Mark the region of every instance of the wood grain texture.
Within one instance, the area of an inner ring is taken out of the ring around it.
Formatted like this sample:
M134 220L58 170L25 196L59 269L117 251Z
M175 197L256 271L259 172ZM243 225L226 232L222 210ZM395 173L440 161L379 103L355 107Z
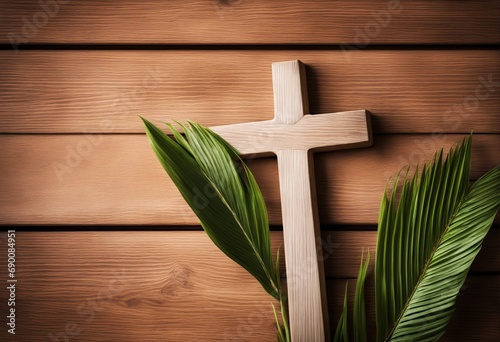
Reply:
M257 0L171 1L151 0L139 2L126 1L116 2L104 2L96 0L82 2L60 1L61 5L54 7L55 1L47 0L41 2L47 4L45 10L36 0L3 0L0 6L0 11L3 15L0 26L1 42L22 41L29 43L73 43L198 44L357 44L360 48L367 44L392 44L396 43L425 44L472 44L498 43L500 39L498 28L500 12L499 2L494 0L469 1L385 1L334 1L322 0L289 2L282 0L271 1Z
M137 115L142 115L153 121L161 122L174 119L183 122L190 120L211 126L272 119L274 110L271 71L271 63L275 61L301 59L307 66L310 113L329 113L365 109L372 112L374 133L455 132L500 133L500 51L488 50L468 50L446 51L437 49L423 50L375 50L355 52L347 54L342 51L270 50L236 50L96 51L48 51L28 50L17 54L7 51L0 51L0 104L2 108L0 132L67 133L75 132L142 133L143 129Z
M243 155L252 157L264 156L284 150L317 151L331 151L367 147L371 146L372 142L370 115L364 110L312 115L304 115L296 124L284 124L275 119L270 120L212 127L210 128L225 139Z
M312 154L307 150L281 150L277 153L283 224L283 229L286 266L288 307L290 320L290 330L292 341L327 341L331 340L327 323L328 315L325 283L324 279L323 262L318 256L321 250L316 241L321 238L315 188L314 184L315 179Z
M371 269L374 265L376 246L376 226L369 226L374 230L370 231L345 231L346 227L338 227L339 231L322 231L322 240L317 242L322 248L322 257L325 267L325 274L328 279L357 278L361 255L362 251L370 250L371 255L370 264ZM492 227L485 240L482 248L471 268L471 272L500 272L500 257L498 254L497 249L500 244L500 230L497 225L496 227ZM276 246L281 246L280 232L275 232L273 236L273 241Z
M107 224L194 225L198 221L159 164L144 135L0 135L0 190L0 223L4 225L16 224L77 225ZM374 137L374 146L370 148L322 153L315 153L316 182L318 191L318 201L321 224L375 224L378 219L379 204L387 180L408 163L415 165L429 160L436 149L441 147L448 148L462 139L463 135L392 135ZM267 203L271 224L281 224L281 216L277 166L274 158L247 160L260 185ZM476 179L490 169L500 164L500 135L476 135L473 142L472 178ZM208 197L201 190L199 201L209 201Z
M73 341L102 341L109 340L132 341L190 341L232 339L241 335L243 339L270 341L275 338L270 296L243 269L219 252L208 239L197 232L169 232L157 234L138 232L96 232L82 233L74 232L30 234L17 233L17 320L16 335L17 341L50 341L49 333L63 341L64 333ZM4 312L6 290L2 288L2 308ZM6 329L2 329L0 340L6 340ZM255 321L255 326L249 331L246 323ZM2 270L2 275L5 279L6 265ZM224 267L217 270L214 265Z
M405 164L423 163L437 147L448 147L463 136L449 133L491 133L475 135L472 179L500 163L500 12L499 0L360 0L265 1L261 0L110 1L0 0L0 131L0 225L39 225L29 231L17 233L17 336L7 336L7 329L0 329L0 341L276 341L270 298L257 282L213 246L150 150L138 114L156 122L193 120L209 126L245 123L272 119L274 109L270 64L277 61L301 59L307 66L310 113L329 113L366 109L372 113L375 146L366 149L315 154L315 163L320 223L330 226L315 240L325 266L330 322L334 328L340 312L343 290L348 279L351 304L361 249L375 250L378 207L386 180ZM460 294L456 313L442 341L499 341L500 293L500 217L497 218ZM264 193L273 225L282 225L276 158L258 160L248 160ZM280 228L271 233L274 251L285 244ZM368 279L367 302L373 302L373 257ZM73 226L45 232L43 225L85 225L75 230ZM5 287L0 290L0 313L7 312ZM5 259L0 260L0 279L7 279ZM374 307L368 308L369 328L374 329ZM256 134L252 142L267 142L267 134ZM199 201L210 201L209 195L200 192ZM5 246L5 235L0 233L0 246ZM112 225L102 232L96 225ZM282 259L281 272L285 277L285 263ZM439 47L448 44L463 44L455 47Z
M75 254L72 258L88 257L94 261L101 252L105 259L100 265L109 262L109 267L113 266L133 264L134 258L142 252L144 260L149 258L148 254L155 255L159 258L150 264L150 272L157 274L164 266L162 259L174 263L183 260L193 268L202 270L207 267L222 269L231 264L237 265L218 250L199 226L192 226L196 229L186 231L180 226L165 226L153 230L145 226L137 226L131 230L121 226L115 231L80 231L57 230L37 232L18 230L17 234L20 248L18 257L24 262L28 262L30 258L37 259L50 255L54 257L59 253L66 258L74 248ZM321 232L321 241L317 241L318 247L322 248L326 279L356 279L362 251L371 250L370 270L373 268L376 248L376 226L367 226L370 230L347 231L345 226L341 226L336 230L326 230ZM495 251L500 241L500 226L493 226L484 241L483 247L471 267L471 272L475 274L486 273L500 273L500 255ZM270 233L274 258L279 248L283 256L283 231L274 230ZM283 278L286 278L284 258L280 258L280 272ZM151 248L149 253L143 253L142 248ZM137 247L131 247L133 241L137 241ZM96 249L90 249L92 240ZM198 263L198 258L206 260ZM43 268L38 273L44 273ZM61 248L56 247L61 243ZM4 236L1 242L5 242ZM79 241L83 241L80 246Z
M201 231L143 231L70 232L17 232L17 324L15 341L35 341L49 340L49 334L62 339L62 334L72 333L71 341L101 341L105 340L140 341L178 340L187 341L234 341L273 341L275 337L270 298L253 278L221 253ZM496 275L471 275L459 297L457 312L443 341L496 341L500 336L495 324L499 306L498 289L500 277ZM332 260L346 254L346 248L352 248L352 241L360 249L366 239L366 232L325 232L323 238L330 237L341 245L332 256ZM327 282L331 322L337 319L346 279L338 278ZM355 275L356 271L352 265L359 263L359 254L355 252L345 266L337 265ZM0 307L5 310L6 288L0 289ZM281 244L281 232L272 232L274 246ZM368 285L367 303L373 302L372 288ZM5 258L1 262L0 275L5 280ZM373 309L368 309L369 324L373 327ZM0 339L6 340L6 329L1 329ZM355 281L350 279L351 296ZM372 282L370 269L368 283ZM487 262L485 257L476 261ZM2 234L1 245L6 242ZM498 230L494 239L498 242ZM345 239L345 234L354 235Z

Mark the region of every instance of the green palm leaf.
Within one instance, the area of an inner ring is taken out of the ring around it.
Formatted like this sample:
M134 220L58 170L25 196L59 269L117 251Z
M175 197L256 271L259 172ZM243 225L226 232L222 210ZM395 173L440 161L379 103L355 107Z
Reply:
M412 178L405 176L397 199L395 190L389 198L385 192L380 211L375 269L377 336L377 341L436 341L444 332L453 312L456 298L465 279L471 264L478 252L500 206L500 166L495 168L476 181L473 187L469 185L470 160L472 135L457 148L453 148L444 160L442 151L436 155L432 163L424 167L419 178L417 171Z
M237 151L212 131L195 123L190 123L189 127L183 127L185 137L169 124L174 140L147 120L143 119L149 141L160 162L186 201L198 217L203 228L217 247L255 277L267 292L277 299L281 299L279 270L275 265L272 258L267 210L260 190L251 172L239 157Z
M357 342L367 342L366 317L366 312L364 294L364 287L369 264L370 260L370 252L368 251L367 257L363 263L364 253L362 253L360 266L358 274L355 295L353 313L353 319L354 341Z
M337 326L335 336L334 334L333 342L349 342L348 325L348 307L347 303L348 289L348 282L346 282L346 284L344 296L343 309Z
M370 258L369 250L366 259L364 259L364 252L361 257L361 262L358 274L355 293L353 312L353 320L354 342L367 342L366 319L366 312L364 296L364 287L369 264ZM348 329L348 314L347 297L348 283L347 281L345 290L343 308L333 340L335 342L349 342Z

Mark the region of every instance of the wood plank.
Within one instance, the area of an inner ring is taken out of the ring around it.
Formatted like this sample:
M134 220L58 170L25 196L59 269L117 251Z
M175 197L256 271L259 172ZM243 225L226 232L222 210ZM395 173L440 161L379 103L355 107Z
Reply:
M197 225L197 220L159 164L144 135L0 135L0 162L2 173L0 180L0 224L63 225L93 225L97 224L112 225ZM378 219L378 208L387 179L407 163L415 164L427 161L438 147L448 147L462 139L462 135L393 135L374 137L374 146L370 148L316 154L315 163L320 219L321 224L376 224ZM271 223L281 225L281 217L276 159L265 158L247 161L254 173L266 199ZM500 164L500 135L476 135L473 143L472 177L475 179L488 170ZM199 201L208 201L201 191Z
M374 268L377 235L375 230L373 231L323 231L321 244L323 248L323 257L325 268L325 273L327 278L356 278L361 259L361 253L370 250L370 268ZM498 247L500 244L500 229L494 228L491 229L484 241L482 248L471 267L471 272L495 272L500 273L500 258L498 251ZM280 234L273 234L273 240L275 244L281 245Z
M123 259L125 251L135 239L139 246L150 246L151 252L158 256L159 260L184 260L194 272L209 266L205 263L211 262L213 268L222 269L230 268L233 263L219 251L201 229L188 231L172 230L150 230L146 227L136 227L130 231L73 231L69 230L45 232L25 232L21 230L17 231L20 249L18 253L22 260L38 259L46 258L41 254L60 253L65 256L72 250L86 258L94 259L98 253L104 253L110 265L117 265L122 262L126 264ZM362 251L370 250L371 255L370 270L374 265L376 246L376 231L329 231L321 231L321 241L317 241L317 245L323 249L322 259L324 263L325 275L326 279L353 279L357 277ZM500 257L496 250L500 242L500 229L494 228L489 232L481 250L471 267L471 273L500 273ZM282 231L272 231L271 236L274 256L279 248L283 256L283 236ZM149 265L151 272L158 273L165 265L160 261L156 261ZM285 278L285 259L281 257L280 271ZM141 251L137 251L125 257L127 262L133 262L129 259ZM88 250L90 241L94 241L95 251ZM89 241L79 246L77 241ZM198 258L207 261L199 263ZM194 247L198 252L193 254ZM117 241L114 246L111 241ZM64 246L58 248L58 243Z
M106 339L154 340L213 341L222 339L251 341L258 340L272 341L275 337L270 298L253 278L217 250L203 232L197 231L146 231L66 232L17 232L17 238L16 341L48 339L49 334L64 341L62 334L73 334L70 339L86 341ZM472 334L487 338L499 337L495 322L499 319L498 290L500 276L496 274L487 276L471 275L459 299L458 309L445 341L470 341ZM346 279L328 280L331 321L336 322ZM342 234L356 234L360 232L331 232L341 245L333 256L338 257L345 252ZM5 313L7 292L4 288L0 293L0 308ZM373 302L373 287L369 277L367 303ZM5 258L1 262L0 277L6 278ZM273 232L273 243L279 242L281 232ZM7 329L1 329L0 339L7 340ZM368 309L370 324L373 327L373 309ZM346 245L358 239L346 239ZM354 270L350 262L345 268ZM351 294L355 282L351 280Z
M373 148L345 151L340 151L336 153L319 155L316 160L318 196L319 209L322 222L326 222L349 224L377 223L381 197L388 180L393 179L399 170L407 165L415 167L431 160L434 152L441 148L447 150L456 143L462 141L462 135L405 135L403 136L375 136ZM500 155L497 151L500 146L500 135L476 135L473 144L471 177L475 180L492 168L500 165ZM498 214L496 223L500 222ZM349 217L343 216L349 212Z
M138 114L157 122L175 119L184 123L187 119L211 126L272 119L273 115L273 96L271 74L271 62L300 59L308 65L307 73L311 113L326 113L366 109L373 113L374 133L410 133L455 132L500 133L500 50L454 50L424 49L420 50L372 50L347 54L342 51L316 50L195 50L121 51L48 51L30 50L17 54L7 51L0 51L0 104L4 112L0 117L0 131L6 133L83 133L87 132L128 133L142 133L143 129Z
M241 333L246 338L271 341L275 336L272 319L271 299L251 277L236 264L225 257L199 232L168 232L157 234L137 231L133 232L92 232L18 233L16 241L17 311L16 334L17 341L38 340L50 340L50 334L64 342L63 333L72 340L85 341L107 340L114 339L140 341L150 340L191 341L207 340L214 341L226 335L231 338ZM255 319L259 326L249 332L242 324ZM1 312L6 312L6 290L2 289ZM6 265L2 259L2 279L6 279ZM6 329L1 329L0 340L6 340ZM221 260L224 264L223 269L216 270L212 266L219 265ZM258 317L259 312L266 313L265 319ZM234 306L236 297L239 305Z
M55 1L43 0L44 7L34 0L3 0L0 7L0 13L4 13L0 26L1 41L9 43L10 38L31 43L85 43L186 44L328 44L349 43L362 47L366 44L446 44L457 43L462 44L499 43L500 35L498 30L500 10L499 1L382 1L336 1L320 0L287 2L283 0L269 1L260 0L246 1L239 0L229 1L184 1L180 3L169 1L152 0L137 2L108 3L96 0L77 2L59 0L60 6L54 6Z

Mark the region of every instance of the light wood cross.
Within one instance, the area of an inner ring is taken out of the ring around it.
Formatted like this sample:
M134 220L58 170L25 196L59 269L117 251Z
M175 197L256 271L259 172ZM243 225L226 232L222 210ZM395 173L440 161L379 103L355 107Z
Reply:
M281 195L289 313L292 342L307 342L324 341L329 334L324 275L321 254L320 232L316 199L312 151L327 151L370 146L372 142L369 114L364 110L315 115L309 115L305 70L305 66L300 61L279 62L272 64L275 114L273 120L214 127L212 129L230 143L243 155L267 155L273 152L277 155Z

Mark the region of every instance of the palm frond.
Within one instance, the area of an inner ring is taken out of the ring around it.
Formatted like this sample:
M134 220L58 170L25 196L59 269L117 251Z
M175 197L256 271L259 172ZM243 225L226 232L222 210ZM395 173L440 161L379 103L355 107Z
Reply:
M358 275L357 280L354 303L353 314L353 319L354 341L357 342L367 342L366 319L366 311L364 293L364 287L369 264L370 259L370 255L369 250L367 256L363 263L364 253L362 253L360 267Z
M452 148L447 157L443 159L443 152L438 153L428 167L424 166L420 175L416 172L412 178L404 176L399 196L393 191L390 197L384 192L380 211L375 269L377 341L436 341L444 332L453 312L456 298L465 279L471 264L478 252L500 206L500 167L496 167L482 177L471 187L469 183L470 160L472 136L468 136L459 147ZM396 179L394 190L398 183Z
M354 341L357 342L367 342L366 321L366 312L364 296L364 288L370 257L369 251L367 257L368 258L364 259L364 253L362 253L360 266L358 274L355 295L353 313L353 319ZM346 286L343 305L343 310L339 320L334 338L334 342L349 341L348 328L348 308L347 304L348 288L348 282L346 282Z
M174 140L146 119L142 119L145 125L146 132L150 143L160 162L186 201L198 217L204 230L218 248L253 275L270 295L279 300L281 299L279 270L275 265L272 258L267 210L260 190L251 172L239 157L237 151L211 130L195 123L190 123L188 127L182 126L186 137L169 124L169 128L174 136Z
M348 289L348 282L346 282L346 284L344 296L343 309L336 330L333 341L336 342L349 342L348 323L348 307L347 303Z
M272 306L273 310L276 324L277 325L278 333L278 341L281 342L290 342L291 338L286 310L285 306L285 300L280 300L280 306L281 314L283 322L280 322L279 318L276 311L276 309L273 304Z

